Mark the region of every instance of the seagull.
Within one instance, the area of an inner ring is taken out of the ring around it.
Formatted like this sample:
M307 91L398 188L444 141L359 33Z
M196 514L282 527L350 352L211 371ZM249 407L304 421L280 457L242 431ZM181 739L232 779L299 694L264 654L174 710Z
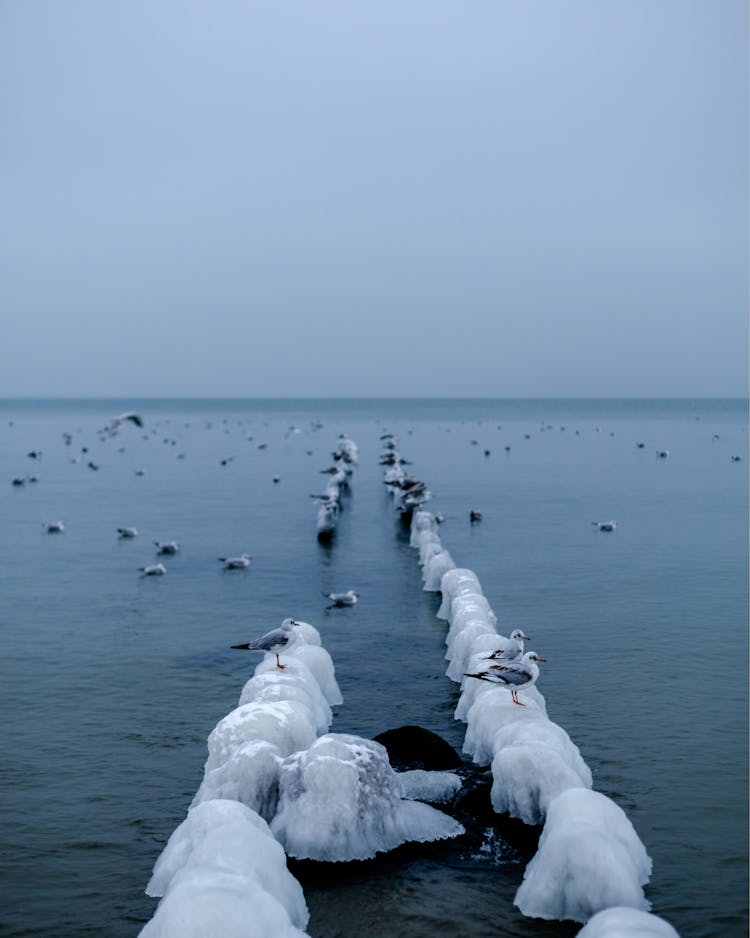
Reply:
M507 661L520 659L523 654L524 640L529 640L529 638L521 629L515 629L510 635L509 639L504 641L500 647L489 655L486 660L496 660L500 659Z
M45 523L46 533L52 534L57 533L63 533L65 529L65 525L63 521L59 520L57 522Z
M524 654L520 660L508 662L509 663L491 665L487 670L472 674L463 675L494 683L501 684L511 689L511 694L514 704L521 706L525 706L517 697L518 691L532 686L536 681L539 675L539 669L536 663L546 661L535 653L531 651Z
M470 513L470 522L473 523L480 522L482 519L482 514L478 511L472 510Z
M227 558L223 557L217 558L225 565L225 569L229 570L240 569L245 569L249 567L251 562L251 557L246 553L242 553L240 556Z
M614 520L604 521L605 522L597 521L592 522L592 525L597 528L601 532L613 532L616 527L616 523Z
M136 412L124 412L113 419L108 429L110 433L116 433L125 422L131 422L139 428L143 428L143 420Z
M158 563L139 568L142 572L144 576L163 576L167 571L163 563Z
M657 457L661 459L665 459L669 457L669 450L660 450L658 451L657 452Z
M295 638L294 627L301 624L290 618L285 618L279 628L270 631L259 638L250 642L231 646L232 649L270 652L276 654L276 665L278 669L284 670L287 666L280 663L279 656L279 651L286 647Z
M155 541L153 542L157 549L157 553L160 555L174 555L180 550L179 545L176 541L166 542L161 542Z
M321 593L325 598L329 599L334 607L354 606L358 601L359 593L354 590L350 590L343 593Z
M124 528L118 528L117 530L118 534L121 539L130 539L136 537L138 533L137 529L134 527L128 527Z

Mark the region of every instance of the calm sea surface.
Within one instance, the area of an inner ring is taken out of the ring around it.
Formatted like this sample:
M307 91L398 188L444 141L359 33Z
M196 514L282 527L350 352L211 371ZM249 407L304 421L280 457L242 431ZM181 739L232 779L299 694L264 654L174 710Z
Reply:
M420 570L383 490L379 436L386 428L401 435L400 450L435 494L430 507L446 515L440 536L458 564L475 570L505 632L523 626L547 661L539 684L552 719L566 728L594 772L594 785L624 808L655 862L648 894L654 908L686 938L747 936L747 682L748 642L747 404L741 401L154 401L0 402L2 800L0 935L67 938L135 936L156 906L143 892L153 864L199 787L210 729L233 707L259 656L233 653L228 645L254 637L289 615L315 623L335 663L344 699L331 729L370 736L408 722L426 726L460 748L465 726L452 720L458 688L444 676L444 623L434 618L438 598L421 590ZM511 904L524 864L501 851L500 859L444 865L418 856L326 881L305 881L313 937L426 938L438 932L466 936L564 936L577 929L524 919ZM359 443L360 461L335 543L327 550L316 542L314 494L341 431ZM140 579L137 568L153 561L155 540L178 540L183 547L161 579ZM116 437L101 443L96 431L131 405L145 417L143 431L128 423ZM359 589L360 605L326 613L321 591ZM216 557L245 551L255 558L249 571L223 573ZM591 520L617 520L615 534L594 534ZM63 535L46 535L42 524L60 518L67 524ZM141 535L118 542L116 527L134 525ZM12 476L38 475L38 482L12 488ZM470 526L469 510L481 510L483 523Z

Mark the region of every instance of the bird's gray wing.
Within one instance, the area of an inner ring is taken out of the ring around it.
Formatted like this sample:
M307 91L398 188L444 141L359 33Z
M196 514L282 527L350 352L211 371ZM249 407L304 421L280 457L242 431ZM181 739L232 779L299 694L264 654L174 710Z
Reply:
M249 647L258 650L268 650L275 646L283 646L287 644L289 640L287 633L281 629L276 629L267 633L258 639L249 643Z
M490 671L500 680L509 685L518 686L525 684L533 677L532 672L525 666L519 663L513 662L509 662L506 664L498 664L491 666Z

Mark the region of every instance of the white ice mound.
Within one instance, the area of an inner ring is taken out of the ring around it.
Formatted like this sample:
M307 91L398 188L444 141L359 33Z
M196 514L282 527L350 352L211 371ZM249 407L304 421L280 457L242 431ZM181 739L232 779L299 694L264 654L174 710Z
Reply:
M441 550L440 552L433 555L426 561L423 569L424 591L439 591L442 578L446 572L455 567L455 564L451 555L447 550Z
M438 803L450 801L462 784L461 778L454 773L439 771L411 770L397 773L402 795L405 799Z
M497 640L497 633L492 632L492 628L486 621L472 620L453 639L445 656L451 661L445 674L452 680L460 683L469 669L470 662L476 656L476 652L487 646L492 636ZM484 661L481 666L486 667L488 662Z
M391 767L384 747L373 741L346 734L329 734L319 738L307 751L298 752L286 759L281 767L279 809L270 827L290 856L325 861L347 861L368 859L408 841L431 841L459 836L465 830L455 820L427 805L402 799L398 777Z
M252 740L237 748L225 763L207 772L192 802L192 806L214 799L228 799L240 802L257 813L266 820L270 820L275 813L278 800L278 780L282 758L278 748L265 740Z
M295 660L304 664L312 673L329 705L338 706L344 701L335 678L335 668L330 655L324 647L298 642L289 651L284 652L284 663L288 665ZM261 673L260 668L265 662L268 668L268 659L256 668L255 674Z
M449 617L450 625L446 635L446 644L450 647L455 639L470 622L480 621L486 623L488 630L495 630L497 620L486 598L482 594L465 592L456 596L451 603Z
M153 917L139 933L139 938L206 938L210 936L230 938L306 938L307 933L294 926L286 910L273 896L251 879L234 873L197 868L178 873L168 893L160 902Z
M320 633L316 627L309 623L298 620L294 620L298 623L295 629L295 633L298 639L303 641L308 644L320 646L322 643Z
M650 878L651 861L630 822L622 810L605 795L583 788L572 788L559 795L549 803L545 825L539 843L538 852L527 867L514 902L525 916L547 919L586 921L598 912L613 906L624 906L646 911L650 908L641 888Z
M309 707L297 701L279 701L275 702L245 704L232 711L220 721L208 737L208 757L205 767L206 774L227 762L239 748L249 741L262 740L272 743L284 757L311 744L316 737L314 716Z
M501 686L474 678L464 677L462 691L454 715L455 720L468 721L468 716L474 703L481 698L496 693L507 696L510 703L510 692ZM546 716L546 702L543 696L538 690L536 685L522 691L524 701L527 705L529 698L533 701L542 715ZM514 707L517 711L522 712L519 707Z
M283 671L275 667L255 675L245 685L240 696L239 705L255 702L273 702L283 700L298 701L309 707L313 714L317 732L321 734L327 732L332 722L331 708L310 671L306 674L299 669L287 668Z
M509 689L473 678L474 683L483 685L489 689L477 691L466 716L467 729L462 750L473 758L474 763L487 764L491 762L495 753L495 736L502 727L521 721L529 725L538 720L547 720L544 710L533 692L535 688L518 691L519 698L525 703L523 707L514 704ZM464 693L466 693L472 678L466 682Z
M445 573L441 579L440 590L442 594L442 602L436 614L439 619L449 620L452 599L460 592L471 592L482 595L482 589L477 576L473 571L467 568L453 568Z
M493 743L495 754L492 764L493 783L491 797L494 810L499 813L508 813L531 825L543 823L550 801L569 788L591 788L592 782L591 772L565 730L549 720L539 719L509 724L497 731Z
M598 913L577 933L577 938L680 938L677 932L666 920L647 912L625 907L613 907Z
M267 824L251 810L235 801L212 800L191 809L186 818L173 833L156 863L146 893L152 896L166 896L150 926L143 934L160 935L265 935L277 933L238 930L242 920L236 920L231 907L246 890L259 905L259 914L282 929L279 934L297 934L290 926L305 927L309 917L301 886L288 871L283 850L273 837Z
M410 546L417 549L420 545L420 539L426 533L437 533L438 525L433 513L422 510L418 510L413 513L410 530Z

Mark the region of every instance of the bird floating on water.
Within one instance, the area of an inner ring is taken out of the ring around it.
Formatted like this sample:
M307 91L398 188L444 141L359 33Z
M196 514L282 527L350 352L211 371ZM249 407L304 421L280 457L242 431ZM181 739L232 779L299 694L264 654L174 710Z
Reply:
M511 633L508 639L503 642L499 648L494 651L488 656L486 660L496 660L511 661L520 659L523 654L524 645L524 641L528 641L529 637L520 629L515 629Z
M323 592L322 595L331 601L332 605L336 607L353 606L358 602L359 594L356 590L349 590L342 593L334 593L336 592L327 593Z
M118 528L117 530L118 534L121 539L130 539L135 538L138 534L137 528L133 527L127 527L123 528Z
M503 685L510 689L513 703L520 706L525 706L517 697L518 691L531 687L536 681L539 675L539 669L536 663L546 661L535 652L531 651L526 653L518 661L511 661L504 664L495 664L480 672L463 675L465 676Z
M179 545L176 541L164 542L155 541L153 542L157 549L157 553L160 555L175 555L180 549Z
M287 666L280 663L279 652L283 649L295 638L294 627L301 624L291 618L285 618L279 628L270 631L259 638L250 642L230 646L233 649L259 651L274 653L276 657L276 667L283 671Z
M167 572L166 567L161 563L154 564L139 568L142 572L144 576L162 576Z
M601 532L613 532L616 527L616 523L613 519L608 521L595 521L591 524Z
M249 554L243 553L238 556L229 558L223 557L218 558L220 562L224 563L226 569L230 570L241 569L245 569L249 567L251 562L251 558Z
M481 522L482 518L482 514L478 511L472 510L470 513L470 522L473 523Z
M63 533L65 529L65 523L61 520L57 520L59 521L49 523L45 523L46 533L50 534L59 533Z

